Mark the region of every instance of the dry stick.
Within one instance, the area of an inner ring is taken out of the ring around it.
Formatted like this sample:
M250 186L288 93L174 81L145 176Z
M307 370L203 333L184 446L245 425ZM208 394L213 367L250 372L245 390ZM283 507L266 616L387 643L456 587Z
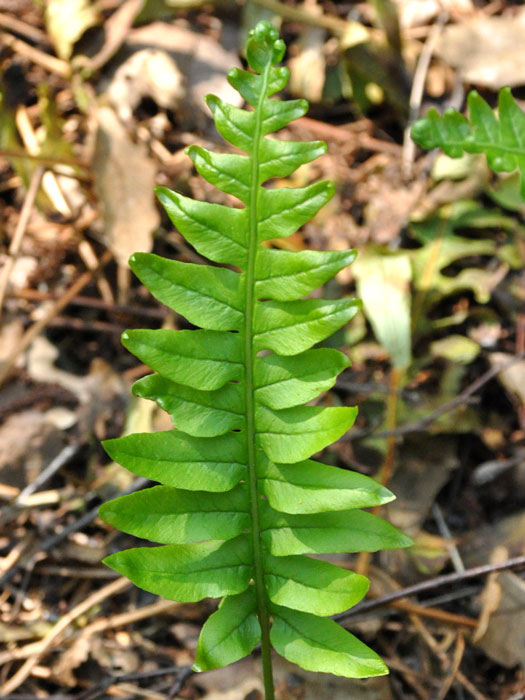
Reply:
M132 584L127 578L121 577L101 589L96 591L66 614L59 620L42 641L39 651L25 662L22 666L0 689L0 697L9 694L18 688L28 677L44 653L54 645L54 643L73 621L85 613L92 607L100 603L106 599L123 591Z
M419 681L422 676L422 674L409 667L398 658L388 657L382 656L383 660L389 668L397 671L402 674L405 681L412 689L421 700L429 700L429 696L428 693Z
M90 243L85 238L79 242L78 249L79 254L87 268L92 270L96 270L98 266L98 261L97 256ZM114 299L112 291L108 281L102 274L97 279L97 286L103 300L108 304L114 304Z
M26 151L31 154L38 154L41 150L41 145L38 138L30 118L29 113L25 105L19 105L16 110L15 119L16 126ZM58 213L67 218L71 218L72 214L71 208L54 173L50 171L46 171L43 176L41 186L51 203Z
M40 165L33 173L13 236L8 251L8 257L0 274L0 318L1 320L2 308L5 294L11 273L16 261L29 220L40 185L44 172L44 168Z
M259 5L266 8L287 19L304 23L305 24L326 29L332 32L336 35L342 37L347 33L352 26L358 24L357 22L349 22L338 17L326 14L318 15L308 12L299 7L292 7L276 0L254 0L255 4Z
M166 312L160 308L153 308L130 305L120 305L115 302L109 303L99 298L83 296L78 296L70 300L71 305L105 310L117 313L134 315L150 317L164 321L166 317ZM56 301L56 295L52 292L45 292L38 290L28 288L20 290L14 292L13 296L32 301Z
M105 22L104 29L107 38L100 51L94 56L86 61L85 67L90 73L100 70L113 56L118 50L126 38L129 31L132 27L136 17L141 10L144 3L143 0L127 0L121 4L110 18Z
M77 531L90 524L97 517L99 506L97 505L82 515L79 519L74 521L62 529L59 533L51 535L39 545L38 549L34 554L32 560L24 564L25 570L31 570L36 563L38 558L41 553L46 553L52 550L72 533ZM126 495L141 489L149 483L149 480L143 477L137 477L129 487L117 495ZM18 563L7 572L0 577L0 587L11 580L21 567Z
M520 354L497 366L490 368L456 397L433 411L429 414L418 421L400 426L392 430L375 431L373 430L363 430L351 432L345 436L344 440L353 440L362 438L371 435L378 438L383 438L391 436L401 436L409 433L421 431L441 416L453 410L459 406L467 402L469 398L487 383L501 372L506 370L525 358L525 352Z
M26 487L20 492L13 505L24 507L24 500L38 489L45 483L65 464L79 451L80 446L75 444L68 444L61 451L37 477Z
M417 119L419 112L423 96L425 82L431 59L444 25L448 17L448 13L441 11L426 40L418 60L417 66L414 75L409 102L409 114L408 123L404 133L402 160L402 171L406 179L410 179L412 175L412 171L416 148L414 143L411 138L410 133L413 122Z
M174 601L161 599L153 603L128 612L116 614L107 618L100 618L95 620L83 629L79 636L82 637L90 636L99 632L133 623L154 616L171 612L185 605Z
M21 149L6 149L0 148L0 158L9 159L14 159L27 160L46 165L50 167L57 166L66 166L76 169L74 174L61 171L59 174L64 177L72 177L87 182L91 182L93 178L86 165L81 162L66 156L57 157L47 154L33 154Z
M437 525L440 535L444 538L448 540L448 546L452 564L456 572L460 572L465 570L465 567L451 533L440 507L439 507L438 503L434 503L432 507L432 514Z
M349 610L334 616L335 620L347 619L355 615L360 614L391 603L400 599L421 593L442 586L456 584L467 579L484 576L493 572L506 570L525 566L525 554L497 564L489 564L476 567L459 572L438 576L426 581L421 582L393 592L380 597L380 598L368 600L358 604Z
M161 614L173 611L183 606L183 604L161 599L152 604L144 606L136 610L132 610L125 613L114 615L108 618L99 618L93 621L79 633L73 636L71 648L63 654L58 662L55 666L55 672L59 677L63 670L71 668L71 657L75 658L76 650L80 644L81 648L93 635L100 633L116 627L121 627L147 618L151 618ZM113 677L107 680L109 685L115 682Z
M56 57L46 53L30 45L6 32L0 32L0 42L12 49L16 53L18 53L43 68L64 78L70 76L70 67L68 63Z
M477 620L465 616L447 612L438 608L429 608L404 601L392 601L388 606L410 614L415 614L419 616L437 620L447 624L458 626L464 626L472 628L477 628Z
M462 672L459 669L456 674L456 677L459 683L472 695L475 700L490 700L486 695L482 694Z
M301 117L288 126L292 129L299 129L303 128L310 131L331 142L335 141L343 143L350 143L354 145L356 149L363 148L373 151L389 153L398 157L401 152L401 146L392 142L379 139L364 133L357 133L332 124L325 123L310 117Z
M118 684L144 680L170 674L176 674L177 681L182 679L183 683L194 673L190 666L181 667L173 666L171 667L161 668L143 672L136 672L119 676L112 676L100 682L90 689L74 697L74 700L93 700L112 686Z
M26 36L29 39L38 43L49 43L49 40L45 33L39 29L17 18L2 12L0 12L0 26L12 32Z
M173 700L183 688L186 682L194 673L193 668L189 666L184 669L176 680L171 689L168 695L168 700Z
M18 359L19 355L23 353L54 317L58 315L61 310L67 306L70 302L91 280L96 272L101 269L112 257L111 252L107 251L102 256L97 270L89 270L81 274L77 279L45 314L41 319L36 322L27 330L14 350L9 360L8 359L0 370L0 385L4 382L14 368Z
M78 579L113 579L119 577L116 572L104 566L98 568L86 566L84 567L46 564L36 566L35 571L38 575L44 575L54 577L60 577Z
M437 700L445 700L451 687L457 678L457 674L465 651L465 640L463 635L460 631L458 634L456 646L454 652L451 668L449 673L442 685Z

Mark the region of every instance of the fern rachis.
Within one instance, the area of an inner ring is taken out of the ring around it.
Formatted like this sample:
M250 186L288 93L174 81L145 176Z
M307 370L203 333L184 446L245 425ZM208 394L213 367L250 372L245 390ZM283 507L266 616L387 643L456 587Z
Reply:
M250 653L260 641L266 700L273 696L271 647L302 668L361 678L388 672L376 654L328 617L353 605L365 595L369 583L364 577L305 555L376 550L407 546L411 541L382 519L358 509L382 504L394 498L388 490L366 477L315 462L308 458L344 434L355 421L356 408L303 405L333 385L337 376L349 363L345 355L331 348L311 348L350 320L360 307L355 299L334 300L303 298L353 260L354 251L292 253L261 246L262 241L291 235L327 202L334 190L329 182L296 189L262 187L270 177L285 177L326 150L324 144L285 142L265 137L306 113L306 101L268 99L286 85L288 71L274 65L280 61L285 48L275 29L263 21L251 32L246 51L252 73L233 69L228 78L253 109L237 109L212 96L207 99L220 134L248 155L214 154L198 146L187 149L198 172L216 186L240 199L245 207L237 209L193 200L160 187L158 197L183 236L203 255L219 265L229 264L242 270L181 263L149 254L132 255L131 268L153 294L202 330L135 330L124 333L123 344L157 373L135 382L133 394L154 400L171 415L176 430L128 436L104 443L110 456L129 470L163 484L101 506L102 518L126 532L162 544L158 547L133 549L111 555L104 561L145 589L181 602L225 596L217 611L204 623L195 663L200 671L225 665Z

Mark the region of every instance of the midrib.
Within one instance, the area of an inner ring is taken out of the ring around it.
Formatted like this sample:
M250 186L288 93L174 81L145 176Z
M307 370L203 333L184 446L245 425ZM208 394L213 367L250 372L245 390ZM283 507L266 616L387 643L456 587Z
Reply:
M259 496L257 487L256 448L255 442L256 432L255 426L254 335L253 329L255 308L255 274L258 243L258 221L257 214L259 191L260 145L262 130L262 107L265 101L271 65L269 62L262 76L262 86L259 102L255 110L255 128L253 141L249 209L249 242L246 275L245 310L245 341L244 346L245 378L246 432L248 463L248 482L252 523L252 539L254 562L254 574L257 614L261 628L261 647L263 662L263 671L265 675L265 687L273 687L271 660L271 650L269 634L269 618L266 600L260 534ZM273 700L268 696L265 700Z

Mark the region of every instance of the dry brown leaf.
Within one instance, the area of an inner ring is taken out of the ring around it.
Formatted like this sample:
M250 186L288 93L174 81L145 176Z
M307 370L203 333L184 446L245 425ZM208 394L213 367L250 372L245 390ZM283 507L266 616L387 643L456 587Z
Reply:
M12 319L4 319L2 325L0 327L0 365L9 360L16 349L22 337L24 329L22 321L20 318Z
M91 650L91 654L103 668L109 669L114 673L121 673L125 674L135 672L139 669L140 661L138 654L133 650L121 647L115 647L111 641L105 641L102 637L96 636L92 638Z
M100 107L95 112L98 128L93 166L96 179L96 189L103 208L105 242L121 266L127 266L130 255L135 252L151 252L153 241L152 235L160 221L158 212L154 204L152 192L155 184L156 167L149 159L143 146L132 142L126 130L113 110L108 107Z
M348 698L359 698L359 700L392 700L389 680L385 676L361 680L344 678L331 675L308 672L288 662L278 655L274 655L273 660L275 683L277 689L276 700L291 700L290 690L293 685L304 693L298 696L302 700L348 700ZM262 691L260 676L260 664L256 658L248 657L225 668L210 671L198 676L198 684L206 690L202 700L243 700L251 689Z
M525 530L525 510L522 510L505 518L487 523L465 535L459 545L460 553L466 567L471 567L485 564L496 546L503 545L508 549L511 557L524 554Z
M28 374L35 382L42 383L53 383L63 387L77 396L80 403L85 403L90 400L90 395L87 389L84 377L78 376L57 368L54 364L58 357L59 353L59 349L43 336L38 336L33 342L28 352L27 367Z
M429 23L438 16L441 11L446 11L453 15L472 13L474 9L472 0L394 0L398 8L401 27L411 27L425 25Z
M47 0L45 14L47 30L53 42L59 57L66 60L70 59L75 42L83 35L86 30L97 24L98 20L98 9L88 0Z
M388 154L381 153L371 157L364 170L362 179L357 185L355 193L356 201L364 203L364 228L368 233L368 240L381 244L387 244L396 239L407 222L413 210L425 191L426 186L424 180L416 180L407 186L402 177L399 159Z
M506 571L499 574L499 585L501 589L501 600L495 612L491 617L485 634L479 643L479 645L489 657L506 668L511 668L519 664L525 665L525 636L522 632L525 628L525 582L516 573Z
M525 53L523 49L523 40L525 29L525 9L517 15L506 17L499 16L491 17L478 16L457 24L451 24L445 28L440 38L436 51L446 63L458 70L463 80L472 84L489 87L496 90L504 86L523 85L525 73Z
M80 636L74 642L66 651L62 653L52 668L54 677L66 686L71 688L79 683L72 672L89 658L92 641L91 637Z
M233 50L228 50L219 43L206 35L199 34L179 25L160 22L154 22L131 31L126 42L129 48L153 47L166 51L175 61L180 71L185 77L191 103L209 116L209 111L203 100L207 94L212 93L229 103L239 106L243 103L239 94L226 80L227 71L233 67L241 67L237 52Z
M478 620L478 625L472 637L472 642L479 642L487 631L492 615L498 608L501 602L502 594L501 586L498 581L499 572L494 572L489 574L485 582L485 586L480 596L482 607ZM490 564L497 564L506 561L509 557L509 553L506 547L502 546L496 546L490 559Z
M303 26L298 40L294 46L297 53L289 59L288 64L290 71L290 79L288 87L292 95L306 98L309 102L316 103L321 102L325 80L325 73L326 63L323 49L326 32L322 27ZM315 0L304 3L306 11L313 15L322 14L322 10Z
M11 415L0 427L0 481L5 484L23 488L39 474L43 466L58 454L63 445L62 436L46 419L42 413L36 410L29 410Z
M115 73L105 93L122 121L127 122L131 119L133 111L144 97L150 97L159 107L176 111L179 105L185 96L184 78L174 61L166 51L149 48L135 52L121 64Z
M518 398L524 408L525 406L525 360L520 360L503 371L498 374L499 380L509 392ZM491 353L489 357L492 367L502 365L512 359L512 355L504 353Z

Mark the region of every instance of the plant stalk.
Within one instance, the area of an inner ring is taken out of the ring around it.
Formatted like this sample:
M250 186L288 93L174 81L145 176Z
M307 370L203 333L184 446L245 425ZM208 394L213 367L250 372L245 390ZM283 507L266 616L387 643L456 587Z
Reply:
M261 654L265 695L265 700L274 700L274 686L271 654L270 627L265 588L260 536L259 495L257 485L257 463L255 437L254 366L253 329L255 306L254 290L255 284L255 268L258 243L258 227L257 208L259 188L259 148L262 126L262 106L266 95L271 63L269 63L263 74L263 83L260 100L256 110L255 130L253 142L249 223L249 239L248 260L246 272L245 314L245 344L244 351L245 373L246 428L248 459L248 480L252 525L252 537L257 615L261 629Z

